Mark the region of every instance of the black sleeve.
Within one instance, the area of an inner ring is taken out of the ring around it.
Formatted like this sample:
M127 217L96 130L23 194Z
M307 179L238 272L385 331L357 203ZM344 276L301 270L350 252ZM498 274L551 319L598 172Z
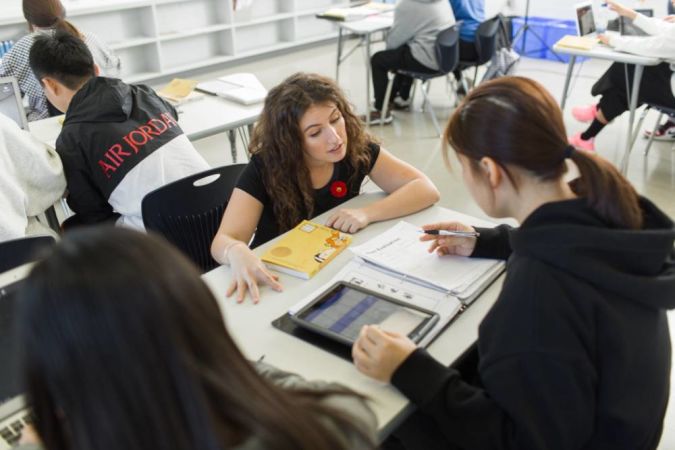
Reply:
M374 143L370 143L368 146L368 150L370 155L370 166L368 170L368 175L373 170L376 163L378 159L380 152L380 148L379 144Z
M79 151L77 145L63 133L56 142L56 149L62 160L68 190L67 202L71 210L78 216L76 222L80 224L94 224L102 222L115 220L118 216L113 210L107 199L96 186L91 177L89 169L85 163L83 155Z
M507 225L501 225L493 228L484 228L476 227L476 230L480 235L477 240L475 249L471 257L499 259L505 260L509 258L512 252L508 234L514 229Z
M256 155L252 155L251 159L237 181L236 187L242 190L258 200L264 205L269 205L269 197L266 190L262 175L262 166L259 159Z

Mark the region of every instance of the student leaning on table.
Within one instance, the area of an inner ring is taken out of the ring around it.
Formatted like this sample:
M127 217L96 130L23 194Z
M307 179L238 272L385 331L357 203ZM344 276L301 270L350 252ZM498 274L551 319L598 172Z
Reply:
M0 76L13 76L17 78L22 93L28 96L29 105L28 120L37 120L61 114L56 108L49 104L40 82L33 74L29 65L29 54L36 37L43 35L52 35L57 31L64 31L82 39L88 47L92 54L95 62L103 74L113 77L119 75L121 64L118 57L92 33L80 31L65 19L66 11L60 0L23 0L22 6L24 16L27 21L31 33L21 38L3 58L0 67ZM4 0L6 2L19 0Z
M407 215L425 208L436 202L439 197L437 189L423 173L392 155L378 144L365 130L338 86L330 79L314 74L297 73L288 78L269 92L250 144L251 160L241 176L228 204L220 227L212 245L212 255L217 262L231 265L234 281L227 294L238 291L238 301L242 301L248 291L255 303L259 300L258 283L264 283L277 290L282 290L277 277L271 274L247 245L255 233L251 248L260 245L292 228L304 219L312 218L357 196L366 175L389 196L363 208L338 210L327 220L326 225L344 232L354 233L371 223Z
M666 310L675 307L675 224L649 200L642 198L611 164L597 156L568 146L561 112L552 96L539 84L529 79L510 77L488 82L470 93L451 119L444 136L459 158L465 184L480 207L493 217L515 217L521 224L520 228L480 229L480 238L422 238L433 241L429 251L467 256L509 259L502 293L479 327L476 364L460 373L439 363L404 337L366 326L352 349L356 367L365 374L393 384L422 411L395 434L407 445L411 437L422 446L409 445L405 448L526 449L655 449L660 439L669 392L671 349ZM426 229L473 230L469 225L454 223L429 224ZM581 176L568 185L564 179L568 161L576 166ZM424 433L415 433L415 424L424 428Z
M247 362L226 329L218 303L194 266L183 256L160 238L121 228L96 227L67 234L53 252L33 269L18 302L19 341L23 343L20 365L28 402L34 414L37 436L24 438L26 443L40 439L47 450L86 449L109 450L171 449L176 450L364 450L374 448L375 417L363 398L334 383L307 381L296 375L282 372L267 364Z
M647 17L610 0L608 4L610 9L631 20L638 27L650 35L645 37L610 35L602 35L598 38L604 43L620 51L644 56L662 58L672 63L662 63L658 65L645 67L639 93L638 104L649 103L675 109L675 94L671 85L675 63L675 18L668 16L666 20ZM582 122L592 122L587 130L570 137L570 143L586 150L595 150L594 139L609 122L628 110L629 98L626 76L628 76L631 86L634 73L634 66L630 65L614 63L592 88L592 94L602 96L598 104L576 107L572 111L573 117ZM664 134L666 129L659 134Z

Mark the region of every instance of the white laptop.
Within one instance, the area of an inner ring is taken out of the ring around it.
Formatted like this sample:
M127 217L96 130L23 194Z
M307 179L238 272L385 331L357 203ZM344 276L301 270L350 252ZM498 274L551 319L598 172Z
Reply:
M28 123L19 87L16 78L12 77L0 77L0 113L1 113L15 121L23 130L28 130Z
M31 421L29 411L25 406L23 399L17 364L17 350L19 346L16 340L15 329L17 309L17 293L25 278L28 274L32 265L28 264L0 274L0 358L1 362L0 367L0 450L6 450L18 444L22 431Z

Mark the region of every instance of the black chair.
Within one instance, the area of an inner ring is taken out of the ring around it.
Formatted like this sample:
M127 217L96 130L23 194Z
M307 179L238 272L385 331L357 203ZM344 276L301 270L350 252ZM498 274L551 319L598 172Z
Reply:
M639 132L648 112L652 109L659 113L653 129L648 141L647 145L644 150L644 156L648 155L654 140L655 133L660 125L662 120L665 115L669 115L671 117L675 116L675 109L650 103L647 103L635 128L635 132L631 147L631 148L635 145Z
M497 49L498 34L501 20L500 16L496 16L481 23L476 32L475 45L478 58L470 61L459 61L458 70L462 72L474 66L475 70L471 86L474 87L476 83L478 74L478 68L491 60ZM464 87L466 93L470 88L466 85L466 81L463 76L459 81Z
M7 241L0 243L0 273L2 273L25 264L36 261L44 251L55 245L55 239L50 236L33 236Z
M246 164L236 164L213 169L178 180L157 189L147 194L142 201L142 213L144 224L147 230L159 233L187 255L204 273L218 266L217 262L211 257L210 250L211 243L216 234L225 210L237 181Z
M429 101L428 96L429 83L433 78L444 77L456 69L459 62L459 25L456 24L438 33L435 46L436 57L439 64L439 71L431 73L426 73L404 70L400 70L389 73L389 80L383 105L382 117L387 117L389 104L395 76L400 75L407 76L416 81L418 80L422 82L422 93L424 98L423 109L427 108L431 116L433 123L438 135L441 135L441 130L439 126L438 121Z

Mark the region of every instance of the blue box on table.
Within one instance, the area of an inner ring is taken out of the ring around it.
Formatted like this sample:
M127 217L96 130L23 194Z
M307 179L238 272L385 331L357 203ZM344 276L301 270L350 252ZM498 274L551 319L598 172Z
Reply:
M557 61L569 62L570 55L555 53L545 46L552 48L560 39L566 35L577 35L576 25L573 20L567 20L539 17L529 17L528 22L530 29L525 36L520 36L517 42L514 42L514 50L527 57ZM525 24L525 19L522 17L513 17L512 22L513 38ZM530 31L536 33L544 42L546 46L535 36ZM577 57L577 63L588 58Z

